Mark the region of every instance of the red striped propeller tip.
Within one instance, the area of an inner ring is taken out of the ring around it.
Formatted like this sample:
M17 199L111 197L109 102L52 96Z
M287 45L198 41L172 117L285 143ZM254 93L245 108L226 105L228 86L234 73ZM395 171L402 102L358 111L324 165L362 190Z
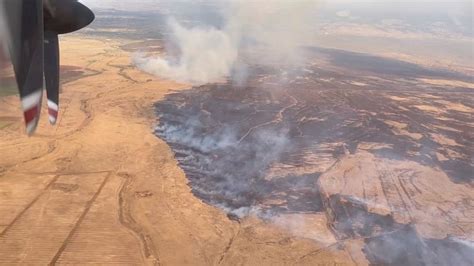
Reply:
M30 109L25 111L24 112L25 124L26 128L26 132L28 135L32 135L35 131L37 127L39 119L39 106L35 106Z
M25 124L26 128L26 132L28 135L32 135L35 131L37 127L39 121L41 101L42 91L40 90L32 93L22 98L22 105L24 113Z
M57 121L59 107L57 104L50 100L48 100L48 107L49 121L51 125L55 125Z

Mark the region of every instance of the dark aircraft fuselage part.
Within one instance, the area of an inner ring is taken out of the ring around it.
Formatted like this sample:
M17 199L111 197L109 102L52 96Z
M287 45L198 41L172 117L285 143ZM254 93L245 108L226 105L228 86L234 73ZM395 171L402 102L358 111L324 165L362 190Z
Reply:
M43 6L44 12L44 29L47 31L52 31L58 34L63 34L73 32L83 28L90 24L95 18L94 13L88 8L75 0L44 0Z

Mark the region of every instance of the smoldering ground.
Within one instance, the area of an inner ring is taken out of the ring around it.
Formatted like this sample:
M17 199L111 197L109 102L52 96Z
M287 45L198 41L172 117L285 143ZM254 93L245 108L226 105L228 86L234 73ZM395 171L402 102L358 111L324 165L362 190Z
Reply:
M449 162L441 162L433 159L444 147L429 140L429 136L436 133L439 122L428 114L418 112L407 103L386 102L390 95L402 95L393 91L389 82L373 84L367 80L365 88L355 90L349 81L354 79L358 74L351 77L338 74L317 66L307 67L306 71L287 71L276 68L252 65L249 69L247 87L235 87L233 83L205 85L189 90L168 95L165 100L155 104L160 123L155 132L171 146L180 165L186 173L194 194L208 203L221 208L234 217L242 218L248 215L254 215L283 227L290 232L297 232L304 228L308 228L305 220L289 214L326 214L329 218L328 223L339 241L355 238L368 238L366 253L374 262L397 263L406 255L406 250L400 247L409 244L428 254L435 249L443 250L443 257L431 259L443 262L447 256L465 256L465 252L457 254L450 243L455 240L448 238L425 247L426 240L417 234L415 228L405 231L406 225L398 223L390 215L384 216L370 212L368 205L373 207L374 203L366 200L338 195L321 195L318 180L321 174L346 153L354 153L363 143L376 142L385 146L371 151L378 156L395 160L410 160L445 170L454 182L469 183L471 179L462 168L449 166ZM428 137L422 141L424 145L408 136L396 135L391 127L385 124L386 119L408 124L407 128ZM463 122L464 116L459 116L453 124L458 133L443 132L461 143L467 128ZM464 156L450 161L465 164L469 170L470 147L466 146L452 147ZM426 258L415 252L410 254L409 262L422 261ZM278 164L289 170L278 173L271 173ZM340 82L328 87L326 80L337 77ZM393 256L382 258L374 256L391 250ZM417 132L416 121L424 121L425 126ZM403 91L413 85L400 83L398 88ZM453 101L462 100L459 95L450 95ZM300 167L314 169L300 173ZM469 261L472 257L462 257L461 262ZM406 212L406 210L393 208L393 212ZM381 241L387 245L373 245ZM284 76L279 71L287 72Z
M296 227L303 227L304 221L291 216L290 221L281 221L282 214L301 214L322 213L328 216L328 224L339 242L355 238L366 239L365 253L368 259L375 264L406 264L446 263L448 257L458 257L461 265L474 260L468 252L472 247L456 238L434 240L421 237L413 225L400 224L390 215L384 216L370 212L367 201L339 195L321 195L317 180L329 166L318 165L324 160L334 163L346 153L354 153L363 142L380 143L386 147L370 151L379 156L397 160L410 160L441 169L448 173L453 183L468 184L472 181L468 173L473 169L470 143L464 115L457 113L450 116L458 133L442 131L446 135L463 145L449 148L462 156L444 161L437 160L436 154L447 149L429 137L441 131L435 127L441 122L429 114L419 112L412 106L386 101L389 95L416 95L420 92L437 95L439 89L413 85L411 80L425 76L443 76L457 78L451 73L445 74L417 68L407 76L399 67L404 65L370 57L373 68L357 68L363 61L360 55L326 51L331 62L336 65L339 57L329 54L336 53L344 58L349 56L356 61L329 69L309 64L303 48L306 40L294 27L302 27L314 18L309 16L314 9L308 7L309 1L293 8L269 7L262 16L251 16L259 11L252 5L234 5L220 10L223 18L221 24L192 26L179 20L170 20L171 35L168 40L175 51L158 57L138 56L133 59L141 69L159 76L197 85L191 90L170 95L156 106L160 123L155 132L170 145L187 176L194 194L208 203L219 207L238 219L253 214L269 221L277 221L291 232ZM408 135L398 135L384 121L389 119L407 124L407 130L423 136L417 141ZM301 173L288 171L284 174L270 176L271 169L280 164L293 169L310 165L314 170ZM466 88L457 88L449 100L470 104L459 96ZM293 25L280 15L283 10L290 12L289 19L299 16ZM368 75L384 76L377 80L369 79ZM308 155L315 156L317 162L306 160ZM419 98L421 102L432 100Z

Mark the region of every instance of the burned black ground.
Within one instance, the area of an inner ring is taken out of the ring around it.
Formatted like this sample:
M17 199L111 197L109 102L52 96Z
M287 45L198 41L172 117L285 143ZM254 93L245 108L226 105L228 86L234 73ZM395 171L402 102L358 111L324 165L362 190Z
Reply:
M472 262L473 247L451 239L438 240L422 239L411 226L396 223L392 217L370 213L364 204L338 195L322 199L317 183L319 176L331 166L320 165L323 160L336 162L341 155L355 152L362 143L378 143L382 147L369 151L383 158L413 161L445 171L454 183L472 185L474 181L474 164L472 160L474 151L474 119L471 112L450 108L448 104L461 105L468 109L474 107L474 93L471 88L434 86L421 82L418 78L467 79L463 74L428 69L411 64L358 54L349 54L351 60L341 63L341 58L349 53L332 51L323 54L334 63L325 67L313 64L291 71L261 66L251 66L248 72L252 73L245 84L236 86L233 81L223 84L206 85L168 95L165 100L155 104L160 123L155 132L174 149L178 161L185 172L195 195L207 202L225 209L234 217L254 213L264 216L286 213L311 213L326 212L331 218L331 227L339 239L366 238L365 253L372 264L400 264L414 265L432 263L447 264L451 256L461 256L460 265ZM440 141L437 136L448 139L447 143ZM438 255L426 259L432 252ZM411 74L404 78L407 70ZM393 122L403 126L398 128ZM406 247L392 246L401 244Z

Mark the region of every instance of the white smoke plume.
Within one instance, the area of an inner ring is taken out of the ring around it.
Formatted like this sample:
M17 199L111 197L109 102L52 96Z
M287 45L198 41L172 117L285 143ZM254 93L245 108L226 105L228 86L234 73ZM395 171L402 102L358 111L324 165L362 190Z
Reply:
M139 56L134 57L134 62L143 70L154 75L164 77L170 79L198 84L206 83L209 81L215 81L229 74L232 66L237 59L238 52L235 44L227 33L213 28L193 28L189 29L185 28L175 20L173 18L169 23L176 43L180 52L180 56L175 62L170 59L160 58L162 57L150 58Z
M264 3L257 1L241 0L243 1L221 1L215 2L224 20L222 27L206 26L185 27L174 18L170 18L169 25L172 35L168 41L179 51L177 57L148 57L144 55L136 55L133 62L144 71L165 78L199 85L222 81L228 78L231 74L235 74L235 78L242 78L242 64L237 66L239 60L243 60L247 63L270 64L293 64L300 61L299 49L311 36L311 26L315 16L316 1L312 0L293 1L285 0L269 1Z

